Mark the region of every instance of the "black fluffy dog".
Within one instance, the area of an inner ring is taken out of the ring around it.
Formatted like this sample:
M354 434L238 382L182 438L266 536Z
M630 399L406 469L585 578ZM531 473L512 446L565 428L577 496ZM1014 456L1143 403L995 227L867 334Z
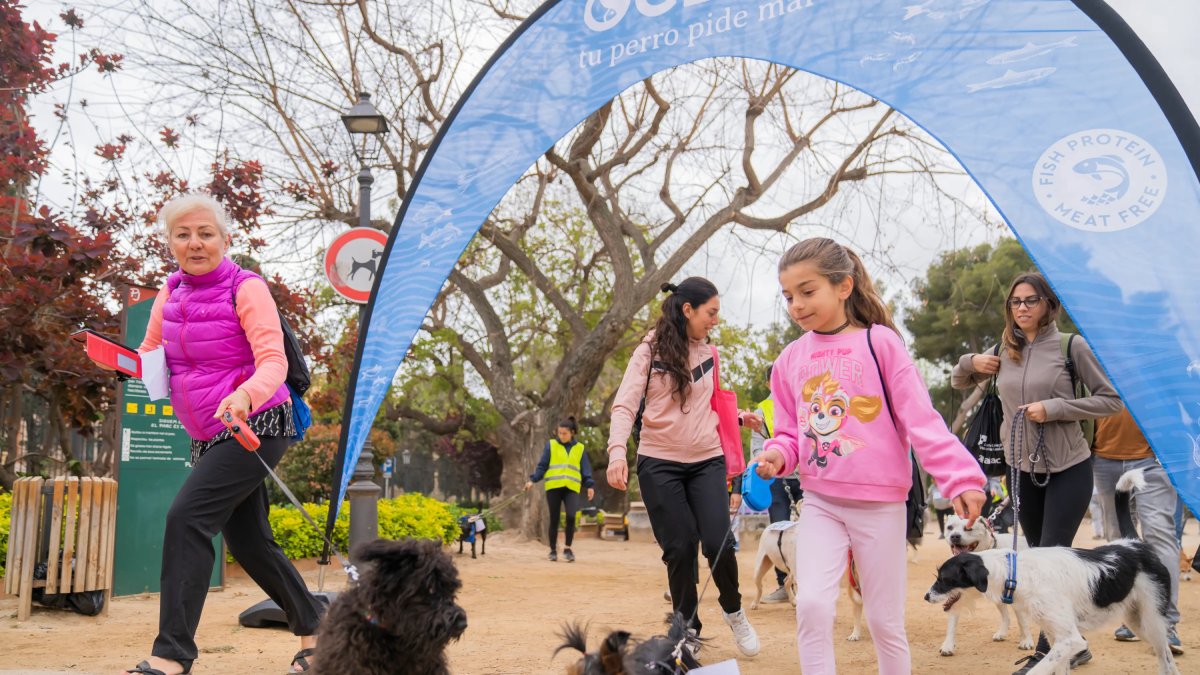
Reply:
M586 629L576 624L564 626L562 636L565 642L556 650L555 654L564 649L573 649L584 655L567 669L568 675L672 675L677 672L684 672L700 666L692 655L701 643L700 639L687 633L686 624L682 616L677 613L668 617L669 630L666 636L657 636L641 641L631 641L631 634L625 631L613 631L604 639L597 653L587 653ZM681 668L677 668L675 652L682 639L684 643L679 656Z
M438 542L414 539L393 541L380 539L359 547L356 558L365 569L357 584L339 594L325 615L319 632L313 671L321 675L386 675L404 673L439 675L448 673L444 652L447 643L460 637L467 627L466 613L454 601L461 584L454 564Z

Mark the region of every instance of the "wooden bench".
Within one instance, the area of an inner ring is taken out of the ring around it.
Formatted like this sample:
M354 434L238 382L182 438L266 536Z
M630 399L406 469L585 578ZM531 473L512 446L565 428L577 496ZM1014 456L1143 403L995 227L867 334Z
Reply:
M116 516L117 482L108 478L56 478L48 481L40 477L18 479L14 482L4 592L18 597L17 619L24 622L31 614L33 589L43 587L45 594L54 594L105 590L102 614L107 615L111 598ZM46 580L34 580L34 567L41 562L47 563Z
M598 530L598 536L602 539L616 539L614 538L628 539L628 531L624 514L604 511L600 511L603 519Z

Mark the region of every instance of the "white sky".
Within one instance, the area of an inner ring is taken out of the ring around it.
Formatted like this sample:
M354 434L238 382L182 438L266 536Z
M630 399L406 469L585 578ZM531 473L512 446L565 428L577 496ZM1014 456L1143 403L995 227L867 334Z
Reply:
M712 240L681 273L709 276L723 291L723 315L732 323L762 326L785 319L776 284L774 265L779 253L794 239L790 237L738 231L735 235ZM888 289L901 292L911 279L920 275L939 252L994 239L1005 234L1003 228L983 231L960 228L944 232L923 225L920 213L911 213L913 222L878 229L867 213L861 215L864 222L838 227L842 237L864 249L886 250L885 258L867 261ZM1200 118L1200 79L1193 75L1200 64L1200 42L1195 37L1195 29L1200 27L1200 0L1108 0L1141 37L1167 71L1196 116ZM134 87L138 76L126 70L118 80L106 80L91 76L77 78L71 96L77 101L84 96L93 102L89 110L98 123L95 129L73 125L71 138L80 151L74 156L62 145L66 135L58 141L54 158L61 162L99 162L89 151L96 143L110 140L113 134L128 130L128 121L113 101L112 83ZM34 99L31 109L44 138L53 139L58 128L51 106L67 97L65 84L45 95ZM63 29L57 14L71 3L38 1L26 10L28 16L54 29ZM68 204L70 191L53 175L41 188L52 203ZM103 0L81 10L85 19L110 3ZM65 33L56 60L61 60L72 48ZM975 194L974 200L983 200L977 188L964 181L963 192ZM158 128L138 131L153 138ZM114 35L116 45L105 48L120 49L121 39ZM813 230L793 232L807 237ZM138 98L131 88L129 99Z

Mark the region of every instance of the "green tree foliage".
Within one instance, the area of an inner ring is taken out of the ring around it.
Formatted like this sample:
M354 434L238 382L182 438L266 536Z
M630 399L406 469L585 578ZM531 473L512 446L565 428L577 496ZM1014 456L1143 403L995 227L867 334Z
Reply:
M1010 284L1017 275L1037 268L1017 239L1005 238L994 244L982 244L945 253L928 270L925 278L913 283L917 304L906 313L903 324L914 337L911 347L915 357L930 363L935 371L947 375L964 353L980 353L998 343L1004 326L1004 304ZM965 410L973 405L975 399L949 388L948 378L941 382L930 382L930 389L935 405L955 430L962 424ZM1061 330L1076 331L1075 327L1066 313L1061 313L1058 323Z
M914 336L912 347L914 356L940 366L953 365L963 353L980 353L998 341L1004 324L1003 304L1011 281L1017 274L1034 269L1032 261L1016 239L1002 239L994 246L985 243L969 249L961 249L945 253L927 271L926 278L914 283L917 305L905 316L904 325Z

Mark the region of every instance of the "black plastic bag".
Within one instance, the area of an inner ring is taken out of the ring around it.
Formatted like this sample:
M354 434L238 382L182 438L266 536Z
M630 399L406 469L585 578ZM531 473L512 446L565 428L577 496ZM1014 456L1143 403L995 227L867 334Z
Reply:
M44 588L33 588L32 599L43 606L54 609L70 610L88 616L97 616L103 608L104 602L104 590L51 594L46 594ZM48 569L47 563L42 562L35 565L33 576L34 580L46 581Z
M993 380L978 407L963 439L965 445L975 458L987 477L1005 476L1006 470L1001 429L1004 417L1002 404L995 387Z

